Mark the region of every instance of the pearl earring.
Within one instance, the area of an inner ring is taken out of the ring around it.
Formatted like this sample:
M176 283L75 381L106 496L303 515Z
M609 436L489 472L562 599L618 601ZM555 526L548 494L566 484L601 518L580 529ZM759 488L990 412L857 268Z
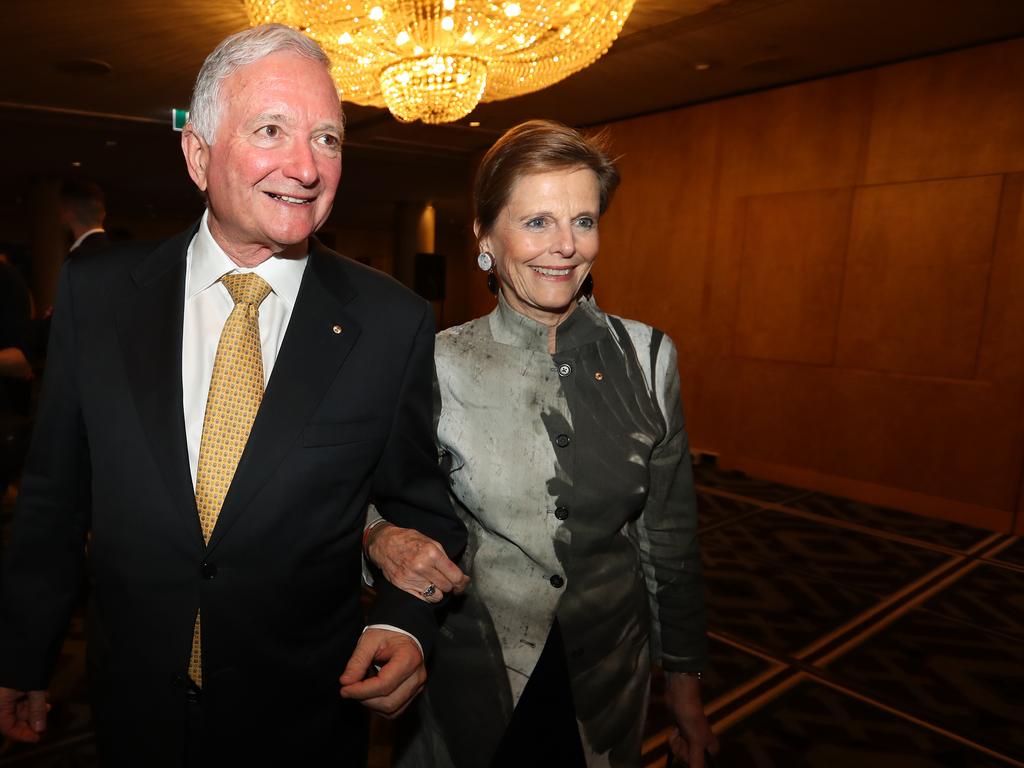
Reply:
M483 251L478 254L477 260L478 266L482 271L487 272L493 268L494 264L494 257L489 251Z

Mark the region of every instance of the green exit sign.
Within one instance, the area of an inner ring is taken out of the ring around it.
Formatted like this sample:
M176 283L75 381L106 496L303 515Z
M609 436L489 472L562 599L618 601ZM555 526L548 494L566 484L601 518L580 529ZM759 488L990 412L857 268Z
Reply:
M171 110L172 114L172 126L175 131L182 131L188 120L189 113L187 110L175 108Z

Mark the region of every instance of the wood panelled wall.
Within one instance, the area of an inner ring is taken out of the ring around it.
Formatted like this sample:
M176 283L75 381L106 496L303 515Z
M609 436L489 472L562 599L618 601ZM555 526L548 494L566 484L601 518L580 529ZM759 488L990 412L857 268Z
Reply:
M594 273L599 301L606 310L653 323L670 333L679 347L684 400L693 447L719 454L721 464L777 480L1003 531L1024 532L1024 198L1024 40L1016 40L611 124L613 150L621 155L622 185L601 226L603 249Z

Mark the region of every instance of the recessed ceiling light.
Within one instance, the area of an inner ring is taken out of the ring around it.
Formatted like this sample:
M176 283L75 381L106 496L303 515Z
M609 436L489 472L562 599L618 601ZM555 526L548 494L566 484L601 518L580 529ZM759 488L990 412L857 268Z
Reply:
M72 167L81 167L82 163L79 161L71 161L71 163L70 163Z
M480 126L480 122L478 121L470 121L469 124L470 127L478 127Z
M705 61L701 61L693 63L693 69L696 71L706 71L712 68L712 63Z

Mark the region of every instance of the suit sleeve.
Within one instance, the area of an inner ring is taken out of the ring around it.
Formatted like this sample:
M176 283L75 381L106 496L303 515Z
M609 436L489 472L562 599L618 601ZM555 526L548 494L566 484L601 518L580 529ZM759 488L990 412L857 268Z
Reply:
M634 529L649 592L653 623L652 632L654 661L660 663L666 671L702 671L707 663L706 617L697 530L698 520L690 454L681 404L676 350L666 335L652 367L658 401L666 422L665 438L654 448L650 465L651 484L647 504Z
M424 303L422 315L410 350L391 432L375 474L371 499L380 515L397 526L416 529L441 544L451 559L456 560L467 543L465 527L455 514L448 496L446 480L438 465L438 456L433 422L434 324L429 305ZM383 579L377 579L377 599L368 623L394 625L414 634L428 654L437 630L434 607L400 590Z
M19 492L9 544L4 557L0 597L0 685L23 690L46 689L81 584L84 568L86 531L88 527L89 465L88 450L76 377L76 327L69 268L66 264L61 273L39 413Z

